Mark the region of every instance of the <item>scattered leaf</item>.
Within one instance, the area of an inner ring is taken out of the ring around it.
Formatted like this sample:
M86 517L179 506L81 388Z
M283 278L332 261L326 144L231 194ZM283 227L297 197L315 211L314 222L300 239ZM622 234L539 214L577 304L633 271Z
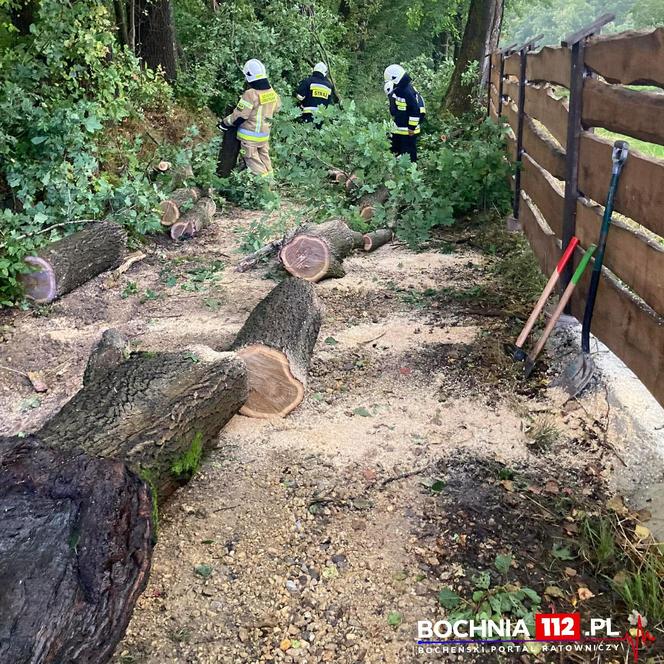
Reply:
M477 603L481 601L484 597L486 593L482 590L477 590L473 592L472 597L473 602Z
M531 589L532 588L524 587L521 589L525 596L529 598L533 604L539 605L541 602L541 598L538 593Z
M497 554L495 560L494 565L498 571L504 576L506 576L511 566L513 558L511 554Z
M544 487L544 491L552 495L557 495L560 490L558 483L553 480L548 480Z
M363 417L371 417L371 414L369 410L365 407L360 407L356 408L352 411L354 415L357 415Z
M574 569L570 567L566 567L564 571L566 576L571 577L569 578L576 576L578 572Z
M333 337L329 336L330 337L325 338L324 342L325 344L333 346L338 345L339 342Z
M201 540L201 544L208 545L214 544L215 540L211 539Z
M388 625L393 627L397 627L401 624L402 620L402 615L398 612L392 611L388 614L387 621Z
M213 569L211 565L207 564L199 564L194 567L194 573L204 578L208 578L211 576Z
M580 601L585 601L595 596L588 588L584 587L579 587L577 590L577 594L579 598Z
M471 576L471 580L477 588L484 589L486 590L490 587L491 579L489 572L486 571L472 577Z
M339 571L336 565L330 565L323 568L322 573L323 578L328 579L332 579L338 577Z
M396 581L402 581L407 580L408 576L407 572L402 570L402 571L397 572L394 577Z
M435 493L439 493L443 490L445 486L445 482L442 480L436 480L431 484L429 488L430 490L431 491Z
M606 505L608 508L619 514L623 514L627 512L627 508L625 506L623 497L619 495L616 495L607 502Z
M458 606L460 602L459 597L451 588L447 587L442 589L439 593L438 598L439 602L444 608L448 609L452 609Z
M501 480L500 483L508 492L513 492L514 490L514 481L512 480Z
M552 555L556 558L562 561L573 560L576 558L572 555L568 547L558 545L554 545L552 551Z
M639 540L643 540L649 538L651 533L649 529L643 525L637 524L634 529L636 535Z
M564 599L565 595L562 589L556 586L547 586L544 592L545 595L552 598L559 598Z
M290 649L291 645L291 640L286 638L282 640L279 647L284 652Z

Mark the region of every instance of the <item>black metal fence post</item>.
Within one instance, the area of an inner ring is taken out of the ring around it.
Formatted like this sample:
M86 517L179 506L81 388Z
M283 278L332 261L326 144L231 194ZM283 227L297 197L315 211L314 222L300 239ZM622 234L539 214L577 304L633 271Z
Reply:
M571 47L570 91L566 149L565 192L562 231L562 248L566 247L576 231L576 207L579 194L578 187L578 170L580 137L583 130L582 121L582 102L584 78L586 71L584 62L585 44L587 38L598 33L605 24L614 20L615 16L609 13L603 15L591 24L573 34L561 42L562 47ZM574 267L573 261L569 261L561 276L561 290L565 289L571 279ZM565 313L570 313L568 307Z

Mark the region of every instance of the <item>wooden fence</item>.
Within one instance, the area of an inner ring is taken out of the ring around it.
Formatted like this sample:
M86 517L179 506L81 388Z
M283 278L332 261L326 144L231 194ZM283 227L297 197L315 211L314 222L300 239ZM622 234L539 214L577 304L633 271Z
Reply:
M561 47L546 47L536 52L532 43L491 53L488 111L493 119L503 118L512 130L508 134L509 157L515 164L514 216L518 219L545 274L552 271L570 237L577 235L583 248L597 241L612 168L611 155L613 141L595 134L594 127L664 146L664 92L629 89L630 84L664 88L664 26L648 32L626 32L609 36L597 36L602 25L613 18L608 15L563 42ZM593 317L592 332L627 364L663 406L664 403L664 162L632 149L626 162L616 196L612 226L609 233L602 278ZM583 314L590 275L589 269L572 298L571 311L580 320ZM583 252L578 248L575 262ZM573 265L564 276L569 279Z

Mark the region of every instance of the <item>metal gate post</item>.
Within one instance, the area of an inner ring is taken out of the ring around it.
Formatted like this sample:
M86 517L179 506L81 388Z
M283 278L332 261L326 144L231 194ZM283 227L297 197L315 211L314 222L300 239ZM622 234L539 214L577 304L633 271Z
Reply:
M607 14L603 15L591 24L568 37L561 42L562 47L571 47L570 91L566 149L565 192L562 231L562 248L567 247L571 239L576 234L576 206L579 195L578 182L579 149L581 132L583 131L582 120L582 102L584 79L586 72L584 61L585 47L586 40L591 36L598 33L605 24L614 20L614 14ZM563 291L570 282L574 267L573 261L569 261L561 276L560 286ZM566 313L570 312L567 306Z

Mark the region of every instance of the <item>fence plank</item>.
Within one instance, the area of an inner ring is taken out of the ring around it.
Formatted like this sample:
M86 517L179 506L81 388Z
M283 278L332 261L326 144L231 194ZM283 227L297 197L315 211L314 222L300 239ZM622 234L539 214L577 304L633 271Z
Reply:
M565 179L565 153L556 143L542 132L529 117L525 115L524 121L523 147L526 152L541 165L559 179ZM503 113L515 133L517 125L517 114L516 107L512 104L508 103L503 105Z
M664 314L664 246L620 220L614 217L611 230L608 237L604 264L624 282L658 313ZM564 198L563 192L555 186L554 178L526 154L523 161L522 176L523 189L537 207L549 226L560 239L562 235L562 222ZM585 199L579 199L577 203L576 234L583 246L587 247L598 239L603 212L603 208Z
M637 152L631 152L624 166L615 200L615 210L634 220L658 235L664 237L664 167L664 161L645 156ZM581 138L579 162L579 188L587 198L600 202L605 200L611 175L611 160L612 142L583 131ZM537 162L544 166L543 162L533 155Z
M520 54L517 52L509 56L504 59L504 76L513 76L517 78L519 77Z
M654 85L664 87L664 26L650 31L633 31L592 38L585 48L585 64L611 83Z
M511 79L506 79L503 84L503 94L508 96L516 105L518 101L518 95L519 85L517 80Z
M489 104L490 112L490 116L493 120L497 121L498 120L498 116L496 107L493 100L493 94L490 100Z
M607 241L604 265L645 301L658 314L664 314L664 246L614 217ZM587 247L598 239L604 209L584 199L579 199L577 206L576 234L583 246Z
M562 226L564 197L562 192L555 188L552 177L533 160L527 153L523 158L522 173L522 185L523 189L537 207L549 226L559 238L562 237Z
M527 85L526 90L526 94L525 111L533 118L541 122L560 144L564 149L567 139L567 129L569 112L566 103L554 97L549 86L539 86Z
M664 324L661 318L655 315L634 297L621 285L604 271L601 280L595 305L591 331L619 357L639 378L660 404L664 405ZM572 300L572 312L577 319L582 320L589 283L591 270L587 269L583 277L575 290Z
M664 93L644 92L607 84L592 78L586 78L584 82L582 121L585 127L602 127L614 132L634 137L649 142L664 144Z
M553 271L562 254L555 234L549 229L545 229L539 221L530 201L522 193L522 203L520 209L520 220L522 228L537 259L543 274L550 275Z
M516 139L514 135L510 133L506 134L507 149L507 153L509 161L513 164L516 162Z
M561 47L545 47L537 53L528 53L527 58L526 75L529 82L548 82L569 88L570 82L571 60L570 49Z

